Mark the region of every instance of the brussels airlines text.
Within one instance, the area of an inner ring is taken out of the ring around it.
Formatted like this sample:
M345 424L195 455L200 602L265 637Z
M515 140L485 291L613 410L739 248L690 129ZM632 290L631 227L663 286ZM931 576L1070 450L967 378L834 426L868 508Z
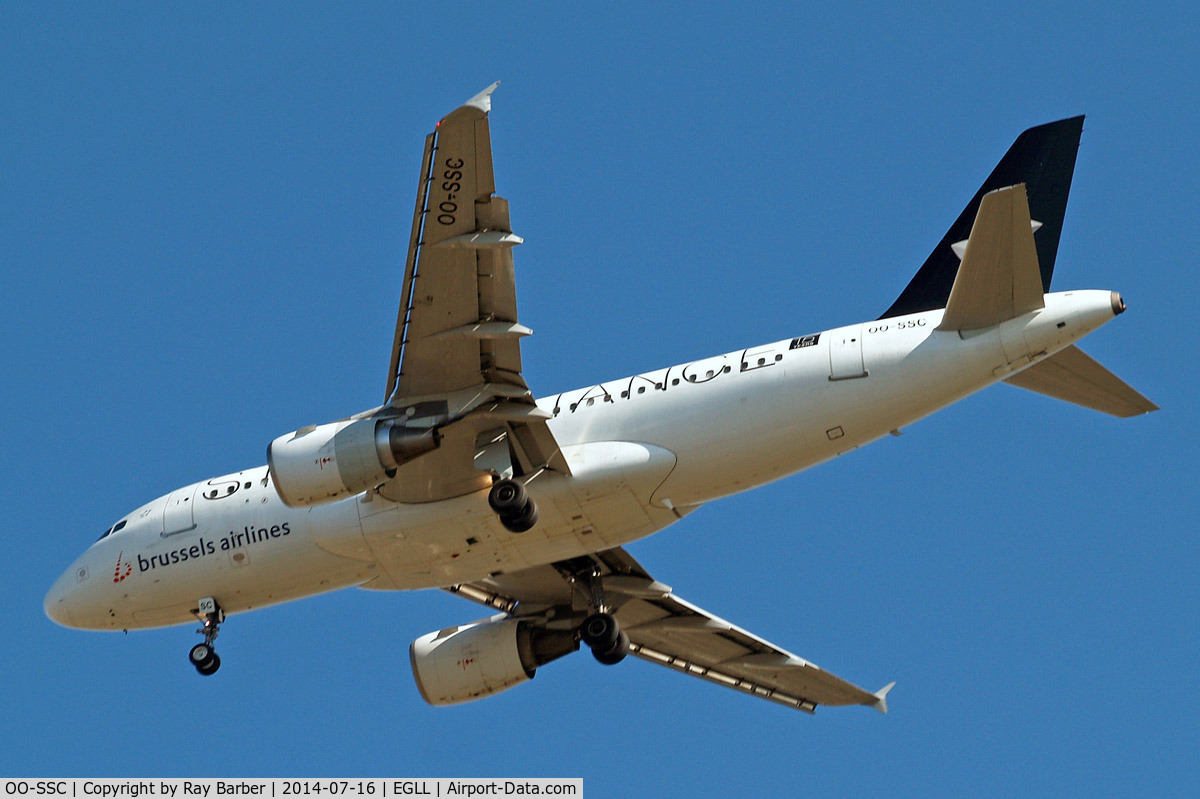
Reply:
M164 553L152 555L148 558L138 554L137 561L140 572L166 568L172 565L205 557L214 554L218 551L228 551L252 544L257 544L289 535L291 531L288 521L268 527L244 527L242 531L232 531L226 536L217 541L201 538L194 544Z

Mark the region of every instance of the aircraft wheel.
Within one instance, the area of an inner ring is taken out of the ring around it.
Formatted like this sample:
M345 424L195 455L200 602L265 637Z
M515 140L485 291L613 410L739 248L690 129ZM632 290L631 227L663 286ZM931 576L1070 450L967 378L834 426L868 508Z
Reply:
M510 479L504 479L495 483L490 490L488 498L489 504L494 511L502 517L515 517L523 513L529 501L525 487L520 483Z
M595 613L585 619L580 629L581 639L595 652L610 653L620 640L621 631L614 617L607 613Z
M605 665L614 665L622 661L628 653L629 645L629 639L627 634L623 631L619 631L618 639L611 650L605 651L593 649L593 655L598 662Z
M515 516L501 516L501 522L508 530L514 533L522 533L530 529L537 523L538 517L538 510L536 505L532 499L527 499L526 504L522 512Z
M219 656L214 652L211 653L211 658L205 666L197 666L198 672L205 677L213 674L219 669L221 662Z
M189 653L189 661L199 670L201 670L210 664L216 657L215 651L207 643L200 643L192 647Z

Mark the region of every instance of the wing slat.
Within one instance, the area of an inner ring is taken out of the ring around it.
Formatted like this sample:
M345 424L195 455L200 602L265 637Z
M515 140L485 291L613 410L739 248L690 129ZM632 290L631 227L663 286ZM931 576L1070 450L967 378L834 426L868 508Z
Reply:
M411 304L411 293L420 244L421 230L427 207L427 200L430 181L432 158L436 133L430 133L426 137L417 196L412 225L401 290L401 301L398 311L384 400L385 404L392 395L397 383L401 352Z

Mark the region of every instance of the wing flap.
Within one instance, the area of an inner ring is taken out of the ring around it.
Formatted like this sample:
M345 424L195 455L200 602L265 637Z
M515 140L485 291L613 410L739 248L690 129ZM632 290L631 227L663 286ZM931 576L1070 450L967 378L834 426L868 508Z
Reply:
M638 645L631 642L631 653L645 661L664 666L685 674L696 677L792 708L813 714L817 704L803 696L790 695L769 684L749 679L739 678L718 669L706 667L647 646Z
M1156 405L1086 354L1076 346L1072 345L1050 357L1006 379L1009 384L1116 416L1125 418L1158 410Z

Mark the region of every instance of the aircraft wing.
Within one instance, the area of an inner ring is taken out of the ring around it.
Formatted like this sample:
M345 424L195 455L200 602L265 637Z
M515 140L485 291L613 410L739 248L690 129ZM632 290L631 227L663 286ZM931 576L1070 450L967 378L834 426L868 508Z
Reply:
M817 705L866 705L887 713L886 695L894 683L875 693L868 692L771 643L677 596L670 587L657 582L621 547L588 556L491 577L486 580L448 587L448 591L546 627L580 622L589 611L594 591L601 591L606 604L630 639L630 653L644 660L812 714Z
M495 83L441 120L426 140L385 395L385 413L407 416L411 425L435 427L441 440L439 448L402 466L380 492L387 498L404 502L435 501L478 490L490 484L489 474L475 468L475 456L487 443L506 442L514 474L528 474L542 468L568 469L544 420L550 415L538 409L521 373L519 339L533 332L518 323L512 248L523 240L511 232L507 201L495 195L488 115Z

